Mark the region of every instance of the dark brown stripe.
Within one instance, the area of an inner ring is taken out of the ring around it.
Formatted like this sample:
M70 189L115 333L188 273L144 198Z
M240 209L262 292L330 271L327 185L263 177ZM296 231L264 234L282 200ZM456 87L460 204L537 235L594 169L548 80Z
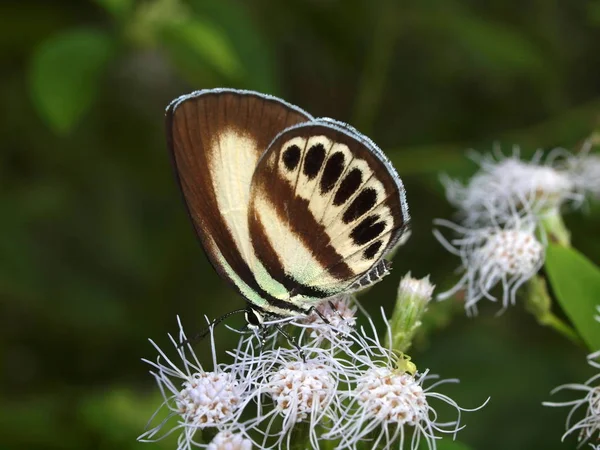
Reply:
M276 251L273 247L265 231L264 226L256 214L250 214L249 225L249 229L253 247L261 262L265 267L271 276L285 287L291 296L297 295L301 295L318 298L324 298L330 295L325 292L309 286L304 285L299 282L290 275L286 273L282 263Z
M287 224L297 238L299 238L305 247L312 250L314 257L321 266L334 277L340 279L352 278L355 274L346 263L340 264L343 260L343 256L337 253L334 247L329 243L329 239L324 226L317 221L309 210L309 201L295 195L290 185L285 181L273 175L272 177L260 176L261 185L258 191L259 195L264 195L282 222ZM261 260L272 260L270 253L276 251L259 245L255 248ZM251 217L258 214L251 204L252 209L249 213Z
M276 251L273 247L266 233L264 226L260 220L252 202L250 205L249 222L249 231L251 242L256 254L259 258L261 262L272 277L283 284L286 276L283 265Z
M256 160L280 130L311 118L276 100L264 98L253 93L219 92L208 91L173 104L169 108L166 115L167 139L176 175L193 225L212 265L223 278L231 281L225 271L219 264L210 242L213 241L227 262L245 283L273 306L304 312L286 302L274 298L262 290L256 281L247 263L238 250L232 235L218 208L210 171L210 142L217 137L224 128L233 128L257 142ZM253 170L254 166L242 169Z
M315 287L302 284L290 277L289 280L290 285L294 285L290 292L291 296L298 295L314 298L324 298L331 297L331 293L321 290Z

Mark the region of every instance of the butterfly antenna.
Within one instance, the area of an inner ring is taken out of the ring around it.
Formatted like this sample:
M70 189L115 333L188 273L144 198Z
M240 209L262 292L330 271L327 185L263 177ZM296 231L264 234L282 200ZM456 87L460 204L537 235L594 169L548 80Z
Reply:
M191 338L186 339L179 344L177 348L181 348L187 345L197 343L206 337L210 332L212 328L219 324L227 318L235 314L246 312L246 308L242 309L238 309L227 313L215 319L203 330Z

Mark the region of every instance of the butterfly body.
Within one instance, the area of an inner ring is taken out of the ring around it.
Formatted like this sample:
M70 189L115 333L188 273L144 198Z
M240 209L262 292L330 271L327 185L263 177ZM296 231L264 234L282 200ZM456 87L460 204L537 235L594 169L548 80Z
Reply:
M220 89L196 92L176 99L167 108L167 134L175 171L195 229L212 264L220 275L229 281L249 302L248 322L260 325L264 317L283 317L307 314L324 299L365 286L381 278L388 271L383 257L393 248L407 228L409 218L403 185L395 170L383 153L373 142L348 125L329 119L315 119L304 111L277 98L249 91Z

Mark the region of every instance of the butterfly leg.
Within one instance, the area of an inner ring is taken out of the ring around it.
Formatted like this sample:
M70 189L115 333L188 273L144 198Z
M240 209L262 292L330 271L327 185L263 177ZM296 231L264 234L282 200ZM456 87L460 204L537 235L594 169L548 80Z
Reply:
M300 354L304 362L306 362L306 355L304 351L298 343L296 339L284 330L279 324L275 324L274 326L275 326L279 333L281 333L287 340Z
M334 311L335 311L340 319L345 322L346 319L345 319L334 304L330 299L328 302L328 303L333 312Z
M314 313L318 315L322 321L328 325L331 325L330 321L315 307L314 306L309 310L309 314L314 312ZM333 306L330 301L330 304L333 308Z
M267 340L267 327L263 326L261 326L257 334L259 336L260 348L261 352L265 349Z

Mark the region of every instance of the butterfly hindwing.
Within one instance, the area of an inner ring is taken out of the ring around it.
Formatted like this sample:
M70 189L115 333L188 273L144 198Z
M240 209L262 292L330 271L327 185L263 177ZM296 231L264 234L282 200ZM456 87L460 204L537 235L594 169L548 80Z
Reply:
M255 254L273 278L284 285L290 293L290 302L310 302L343 292L371 271L397 241L407 226L408 216L402 183L391 164L373 143L350 127L328 120L316 120L288 128L276 137L260 160L253 175L249 207L249 230Z
M198 92L178 98L169 105L166 116L168 142L178 180L194 227L211 262L220 275L229 280L252 303L260 307L266 307L266 301L271 300L256 281L255 273L257 264L248 229L248 213L250 186L253 173L259 159L271 142L282 129L313 119L307 113L278 99L251 92L222 89ZM272 300L283 308L286 304Z

